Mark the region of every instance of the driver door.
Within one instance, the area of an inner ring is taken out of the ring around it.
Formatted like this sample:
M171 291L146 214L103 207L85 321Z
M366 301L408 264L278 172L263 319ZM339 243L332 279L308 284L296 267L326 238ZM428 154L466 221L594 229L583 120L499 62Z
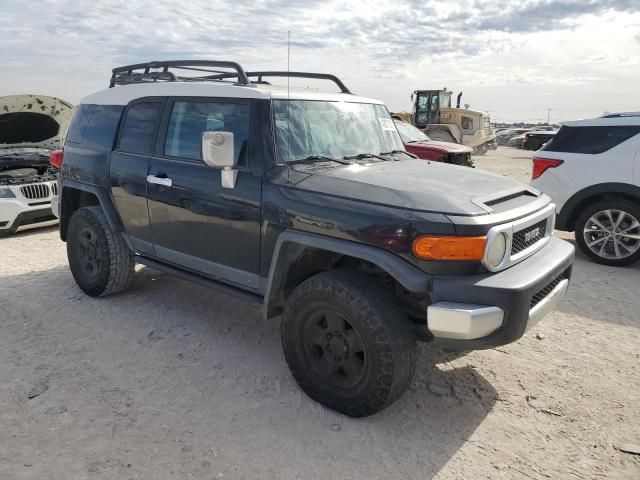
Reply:
M251 146L250 123L251 104L249 100L218 99L176 99L169 100L162 124L155 154L151 160L148 175L148 205L155 255L161 260L231 284L254 289L259 289L260 216L261 177L252 175L249 166ZM225 131L234 133L234 150L238 171L235 188L223 188L221 181L221 170L208 166L203 162L201 150L202 134L206 131Z

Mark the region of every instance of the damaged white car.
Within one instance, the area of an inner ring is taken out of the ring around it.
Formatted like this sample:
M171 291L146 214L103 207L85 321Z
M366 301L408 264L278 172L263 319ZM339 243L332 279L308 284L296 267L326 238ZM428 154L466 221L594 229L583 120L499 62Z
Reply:
M73 113L74 106L57 98L37 95L0 96L0 236L9 235L19 230L56 224L57 220L51 209L51 200L57 193L56 177L57 169L49 164L49 156L51 152L62 147L70 119Z

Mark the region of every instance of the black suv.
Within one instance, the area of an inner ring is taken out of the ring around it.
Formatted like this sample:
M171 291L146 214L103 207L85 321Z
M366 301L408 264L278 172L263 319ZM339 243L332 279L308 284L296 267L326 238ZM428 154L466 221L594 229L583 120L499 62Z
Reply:
M138 263L262 303L265 319L280 317L284 354L295 379L312 398L350 416L367 416L385 408L404 393L414 374L416 339L451 350L484 349L514 341L555 306L568 287L574 251L571 245L553 237L554 205L539 191L487 172L420 160L405 152L391 116L381 102L352 95L342 81L331 75L294 72L246 72L235 62L199 61L169 61L114 68L110 88L85 98L74 116L66 140L55 209L60 218L60 236L66 242L71 272L82 290L95 297L125 290ZM340 93L323 93L272 86L265 78L298 77L333 81Z

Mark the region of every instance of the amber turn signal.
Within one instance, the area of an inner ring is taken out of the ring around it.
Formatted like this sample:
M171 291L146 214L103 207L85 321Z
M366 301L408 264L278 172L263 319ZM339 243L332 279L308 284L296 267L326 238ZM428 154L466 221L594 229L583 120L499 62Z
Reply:
M418 258L424 260L463 261L479 261L483 259L485 250L486 241L486 237L482 236L439 236L421 235L414 239L412 246L413 254Z

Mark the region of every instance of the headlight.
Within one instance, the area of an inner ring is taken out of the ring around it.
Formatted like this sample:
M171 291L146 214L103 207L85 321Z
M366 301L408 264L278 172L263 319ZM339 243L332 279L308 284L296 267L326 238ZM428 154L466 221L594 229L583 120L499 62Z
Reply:
M507 245L507 238L504 233L500 233L488 240L485 252L485 262L489 268L497 268L502 263L506 253Z
M15 198L15 194L11 191L9 187L0 187L0 199L7 198Z

